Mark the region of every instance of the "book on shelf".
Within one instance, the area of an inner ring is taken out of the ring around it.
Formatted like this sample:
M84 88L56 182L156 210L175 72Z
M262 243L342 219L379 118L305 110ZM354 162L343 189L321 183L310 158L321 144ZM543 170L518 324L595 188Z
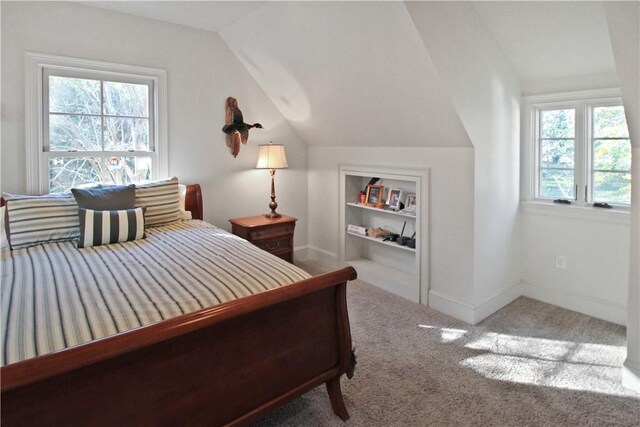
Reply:
M347 232L364 236L367 236L367 230L365 227L349 224L347 227Z

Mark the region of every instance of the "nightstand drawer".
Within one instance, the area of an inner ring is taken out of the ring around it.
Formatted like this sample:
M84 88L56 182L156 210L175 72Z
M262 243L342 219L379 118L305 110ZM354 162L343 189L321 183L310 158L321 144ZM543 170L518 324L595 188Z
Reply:
M291 241L291 237L284 237L286 238L267 240L263 240L253 241L254 244L264 250L271 252L290 251L292 248Z
M289 236L293 235L294 229L294 225L289 224L285 224L281 226L264 228L250 231L248 235L248 240L253 241L267 239L271 239L276 238L280 236Z
M293 244L296 218L284 215L278 218L268 218L263 215L250 217L234 218L229 220L232 226L232 232L237 235L246 239L253 244L266 251L293 264Z

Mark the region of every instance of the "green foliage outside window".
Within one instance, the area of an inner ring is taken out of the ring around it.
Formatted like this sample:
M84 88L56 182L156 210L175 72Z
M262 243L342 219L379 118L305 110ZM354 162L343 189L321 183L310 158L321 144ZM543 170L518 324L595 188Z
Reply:
M594 107L591 111L591 172L593 201L604 201L617 204L630 204L631 176L630 172L631 162L631 147L623 107L619 106ZM556 110L540 110L540 162L539 193L542 197L571 199L575 197L575 109L560 109Z
M614 106L612 107L597 107L593 109L593 195L594 201L605 201L611 203L630 204L631 184L631 146L623 106Z
M563 109L561 110L542 110L540 116L541 120L540 163L540 195L544 197L570 199L575 198L575 179L574 174L575 152L575 109Z

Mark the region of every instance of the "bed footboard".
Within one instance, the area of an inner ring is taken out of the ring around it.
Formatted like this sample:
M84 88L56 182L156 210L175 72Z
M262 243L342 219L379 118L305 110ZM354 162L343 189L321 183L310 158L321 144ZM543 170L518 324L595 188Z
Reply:
M351 341L346 299L346 281L355 279L356 271L349 267L287 286L182 316L84 345L2 367L2 425L210 425L245 424L257 419L270 410L322 383L326 383L334 413L345 420L348 416L340 390L340 377L347 369L351 355Z

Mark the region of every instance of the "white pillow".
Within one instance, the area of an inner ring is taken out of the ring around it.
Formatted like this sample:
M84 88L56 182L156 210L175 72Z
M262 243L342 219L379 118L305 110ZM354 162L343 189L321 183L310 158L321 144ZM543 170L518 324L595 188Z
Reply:
M187 186L183 184L179 184L180 210L181 219L184 220L190 220L192 219L192 215L191 211L186 211L186 196Z
M5 222L5 213L6 207L4 206L0 208L0 249L8 248L9 246L6 233Z

